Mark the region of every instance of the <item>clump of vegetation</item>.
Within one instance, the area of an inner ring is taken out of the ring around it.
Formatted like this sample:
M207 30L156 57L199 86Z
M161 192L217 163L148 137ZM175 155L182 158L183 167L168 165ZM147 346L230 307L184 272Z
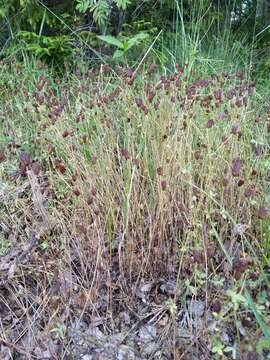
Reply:
M8 73L8 78L2 78L1 118L1 206L3 242L1 253L4 262L1 301L5 315L11 312L16 319L16 331L12 331L12 325L2 326L4 346L9 347L9 330L16 340L10 350L20 352L24 343L17 344L23 335L37 328L40 335L26 349L33 357L45 334L58 346L54 351L62 356L70 351L68 328L74 319L90 318L98 314L103 318L102 326L110 328L127 300L131 301L132 317L148 298L148 315L160 328L173 329L174 339L166 351L176 358L189 353L194 346L201 356L237 358L250 351L266 353L269 348L269 226L269 197L268 193L270 109L256 91L251 70L204 74L199 68L191 71L189 64L177 66L173 72L160 75L155 64L148 64L144 69L105 65L97 69L82 68L72 72L66 63L66 75L60 79L54 78L42 64L38 64L34 72L28 74L23 67L2 64L2 73ZM180 343L175 333L180 326L189 329L194 339L187 344ZM159 310L152 312L151 307L157 305ZM197 320L188 322L186 315Z
M266 83L269 73L269 1L241 0L228 1L192 0L171 1L95 0L58 1L2 0L0 46L0 359L242 359L270 359L270 288L269 267L270 245L270 155L270 108Z

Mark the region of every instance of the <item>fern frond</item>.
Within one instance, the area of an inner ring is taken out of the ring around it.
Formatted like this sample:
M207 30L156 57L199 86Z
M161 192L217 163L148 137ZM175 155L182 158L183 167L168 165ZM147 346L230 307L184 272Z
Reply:
M101 0L95 3L90 6L90 11L92 12L94 20L95 20L99 27L103 27L106 23L108 16L110 8L108 2L105 0Z

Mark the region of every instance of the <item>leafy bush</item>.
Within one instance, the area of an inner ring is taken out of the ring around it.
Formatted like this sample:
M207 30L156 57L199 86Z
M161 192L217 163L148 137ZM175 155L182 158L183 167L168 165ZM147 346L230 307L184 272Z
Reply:
M62 66L65 61L68 61L73 52L73 49L71 43L71 37L67 35L53 36L54 37L46 36L41 36L36 34L32 32L20 31L18 34L18 38L24 42L25 46L25 50L30 52L32 54L38 59L44 60L46 62L54 62L58 66Z

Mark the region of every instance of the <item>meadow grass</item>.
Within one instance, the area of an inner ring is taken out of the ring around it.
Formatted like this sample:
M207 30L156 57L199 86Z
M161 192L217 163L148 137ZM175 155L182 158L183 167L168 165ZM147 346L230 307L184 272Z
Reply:
M254 349L262 331L269 322L269 148L270 110L268 105L256 90L250 69L207 74L187 64L161 76L153 64L135 73L131 69L104 65L95 70L84 68L73 72L67 69L64 76L57 79L40 63L32 73L22 67L2 64L1 95L1 217L1 255L6 255L9 249L25 245L33 232L38 240L38 247L29 256L28 261L9 274L6 284L9 293L13 293L18 307L24 312L18 318L20 333L32 331L34 326L51 331L57 321L64 324L74 315L95 312L96 303L102 298L108 300L106 314L114 308L116 288L132 301L131 290L150 280L157 281L162 278L176 280L176 290L169 297L178 309L184 308L188 298L198 299L205 304L205 312L214 312L220 328L215 335L204 334L214 355L220 341L219 331L229 322L233 324L237 354ZM248 334L249 344L244 344L238 328L250 319ZM3 332L2 337L7 342L8 336L2 324ZM260 303L259 297L266 294L264 303ZM259 321L256 311L260 310ZM1 300L8 306L8 300Z

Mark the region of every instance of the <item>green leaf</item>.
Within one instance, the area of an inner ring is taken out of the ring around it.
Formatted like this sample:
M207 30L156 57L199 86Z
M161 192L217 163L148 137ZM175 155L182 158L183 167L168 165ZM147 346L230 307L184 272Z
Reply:
M136 44L143 40L145 40L149 35L147 33L141 32L137 34L133 37L128 40L128 49L129 49L135 45Z
M130 3L131 5L131 0L115 0L116 3L118 8L121 9L125 10Z
M123 49L124 51L128 50L129 46L128 40L127 42L126 39L123 43Z
M237 359L236 351L235 347L230 346L226 346L228 347L225 347L224 352L231 352L232 359L235 359L233 360Z
M246 289L245 288L244 292L246 300L248 305L252 311L267 341L270 343L270 333L268 328L263 320L261 316L257 310L256 306L253 301L252 297L250 295L248 290Z
M114 37L109 35L101 35L96 37L100 38L99 39L107 43L107 44L115 46L119 48L119 49L123 49L123 43L121 41Z
M246 298L242 295L241 294L236 292L232 290L228 290L227 293L228 297L229 295L234 306L235 311L236 310L240 307L238 306L242 304L246 305L247 303Z
M259 341L256 347L256 351L262 356L263 354L263 350L270 350L270 339L264 339L260 341Z
M98 2L91 5L90 8L89 8L93 15L94 19L100 27L104 27L107 21L110 8L108 3L107 0L99 0Z
M221 342L217 342L212 348L212 351L214 354L223 355L223 352L224 346Z
M124 53L124 51L122 50L116 50L113 55L113 58L116 59L122 57L123 57Z
M91 5L89 0L77 0L76 10L77 10L82 13L86 12L89 9L90 5Z

